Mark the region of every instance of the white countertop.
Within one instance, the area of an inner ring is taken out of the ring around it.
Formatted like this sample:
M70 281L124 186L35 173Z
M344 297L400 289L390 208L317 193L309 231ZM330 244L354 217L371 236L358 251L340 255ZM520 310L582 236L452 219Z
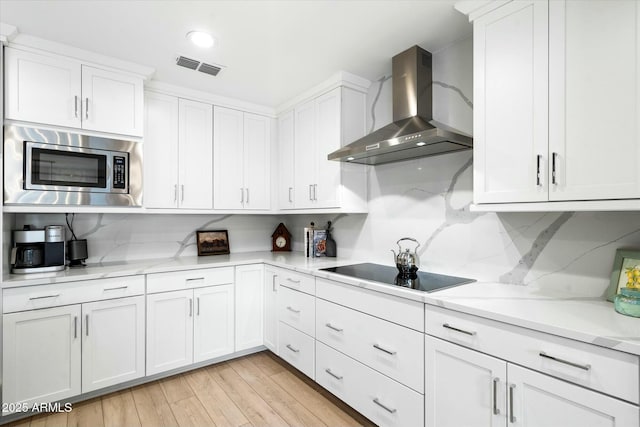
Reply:
M3 279L3 288L37 285L183 270L261 263L282 267L363 288L507 323L630 353L640 355L640 318L632 318L615 312L613 304L602 299L556 293L531 287L494 283L473 283L430 293L425 293L405 288L368 281L353 279L318 269L360 262L352 259L330 258L307 258L301 253L253 252L203 257L186 257L174 259L136 261L132 262L100 264L74 269L67 268L64 272L23 275L6 275Z

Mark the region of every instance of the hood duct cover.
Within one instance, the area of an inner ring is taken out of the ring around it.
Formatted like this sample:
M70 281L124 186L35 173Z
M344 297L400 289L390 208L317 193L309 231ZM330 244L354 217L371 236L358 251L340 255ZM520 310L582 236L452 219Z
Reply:
M376 165L463 150L472 148L472 138L446 126L437 123L432 120L432 58L430 52L415 46L393 57L392 66L393 122L329 154L327 159L332 160L372 165Z

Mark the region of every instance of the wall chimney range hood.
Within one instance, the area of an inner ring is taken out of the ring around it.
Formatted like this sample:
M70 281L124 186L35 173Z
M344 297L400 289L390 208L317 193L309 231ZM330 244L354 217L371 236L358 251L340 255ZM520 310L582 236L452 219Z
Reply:
M464 150L472 148L472 138L453 129L433 121L432 112L432 58L429 52L417 46L413 47L393 57L392 68L393 122L329 154L327 159L338 161L373 165L377 165Z

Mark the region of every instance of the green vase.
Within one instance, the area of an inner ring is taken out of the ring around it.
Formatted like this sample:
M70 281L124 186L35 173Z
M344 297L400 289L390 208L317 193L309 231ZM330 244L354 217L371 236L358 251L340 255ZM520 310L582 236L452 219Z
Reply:
M615 296L614 303L615 310L619 313L624 315L636 317L640 317L640 290L636 290L628 288L622 288L619 294Z

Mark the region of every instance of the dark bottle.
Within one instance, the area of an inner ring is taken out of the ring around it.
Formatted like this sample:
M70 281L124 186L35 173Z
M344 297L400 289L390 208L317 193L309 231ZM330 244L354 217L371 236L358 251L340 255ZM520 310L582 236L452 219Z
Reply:
M326 233L326 248L325 255L328 257L336 257L337 255L336 244L335 240L331 237L331 221L328 221L328 223Z

